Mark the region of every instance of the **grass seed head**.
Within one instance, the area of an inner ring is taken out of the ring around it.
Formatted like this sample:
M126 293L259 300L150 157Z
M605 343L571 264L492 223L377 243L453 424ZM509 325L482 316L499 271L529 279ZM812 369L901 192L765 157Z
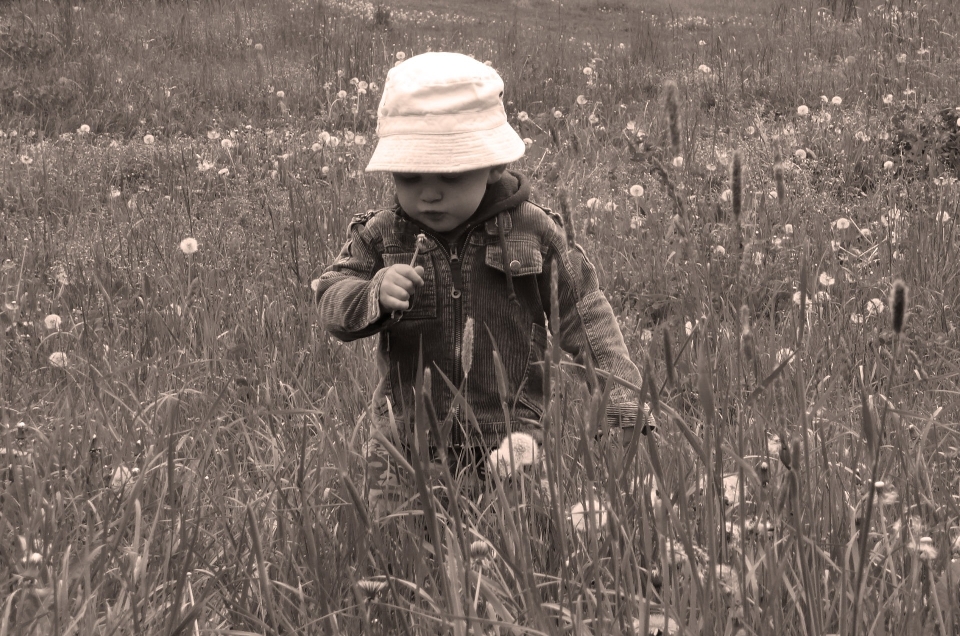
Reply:
M676 82L672 80L667 80L664 84L666 103L666 108L668 116L669 129L671 145L675 156L679 155L681 136L680 132L679 113L679 91Z
M740 151L734 152L731 167L731 187L732 209L733 214L738 223L742 212L743 192L743 174L742 156Z
M893 284L890 295L889 302L892 318L892 327L895 333L900 334L903 329L906 316L906 309L908 292L908 288L901 279L897 279Z

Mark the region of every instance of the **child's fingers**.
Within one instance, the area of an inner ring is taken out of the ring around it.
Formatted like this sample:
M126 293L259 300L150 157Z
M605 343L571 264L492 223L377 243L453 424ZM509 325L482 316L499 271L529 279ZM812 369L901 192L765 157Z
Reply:
M407 281L409 281L414 287L408 290L412 292L415 288L422 286L424 282L423 277L423 273L424 271L422 266L410 267L412 266L400 264L395 266L395 271Z

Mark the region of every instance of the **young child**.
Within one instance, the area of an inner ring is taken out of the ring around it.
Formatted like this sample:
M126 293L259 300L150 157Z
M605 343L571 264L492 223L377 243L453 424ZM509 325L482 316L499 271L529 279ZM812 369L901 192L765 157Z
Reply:
M439 422L454 417L449 445L461 468L474 463L482 474L484 457L510 432L525 431L542 440L543 376L548 327L563 349L579 361L588 355L595 367L639 386L640 373L630 358L611 307L599 288L595 271L579 245L569 249L560 218L529 201L530 187L526 178L505 168L524 154L525 144L509 124L503 107L503 81L493 69L460 53L433 52L411 57L389 71L378 111L378 144L366 170L391 172L396 190L395 206L354 215L348 239L335 262L326 269L315 286L322 325L343 342L379 334L378 361L382 379L375 412L386 432L390 412L397 423L398 447L412 448L413 389L419 362L431 370L430 392ZM390 455L372 439L366 450L371 504L377 510L396 479ZM610 390L608 420L612 426L634 426L637 413L635 395L617 382ZM508 384L510 421L505 423L493 354L496 346ZM551 310L551 269L557 268L559 324L546 324ZM465 416L443 376L463 391L477 425ZM463 340L468 321L474 329L474 337Z

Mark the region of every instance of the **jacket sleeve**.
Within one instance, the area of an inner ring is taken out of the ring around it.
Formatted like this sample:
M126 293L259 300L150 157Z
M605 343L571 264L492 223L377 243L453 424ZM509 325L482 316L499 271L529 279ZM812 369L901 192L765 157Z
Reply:
M342 248L337 258L313 284L319 309L321 325L336 338L346 342L369 336L377 333L393 322L389 314L382 312L379 300L380 288L384 274L383 261L375 245L375 237L364 224L370 219L357 216L350 226L348 240Z
M557 290L559 310L559 325L551 325L551 331L559 340L561 348L580 363L589 355L595 367L639 387L642 383L640 371L631 359L612 307L599 287L595 269L580 246L575 244L568 246L562 227L555 223L547 236L549 250L544 269L547 293L542 294L546 316L551 316L549 285L552 267L557 269ZM637 424L638 396L635 391L615 382L610 389L610 397L606 412L609 426L631 427Z

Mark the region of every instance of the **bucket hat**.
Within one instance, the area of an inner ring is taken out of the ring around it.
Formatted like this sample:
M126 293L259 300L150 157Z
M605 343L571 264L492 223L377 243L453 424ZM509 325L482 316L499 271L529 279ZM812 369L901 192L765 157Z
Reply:
M430 52L408 58L388 72L378 110L377 145L365 171L440 173L462 172L510 163L524 156L525 144L508 122L503 103L503 81L494 69L466 55L447 52Z

